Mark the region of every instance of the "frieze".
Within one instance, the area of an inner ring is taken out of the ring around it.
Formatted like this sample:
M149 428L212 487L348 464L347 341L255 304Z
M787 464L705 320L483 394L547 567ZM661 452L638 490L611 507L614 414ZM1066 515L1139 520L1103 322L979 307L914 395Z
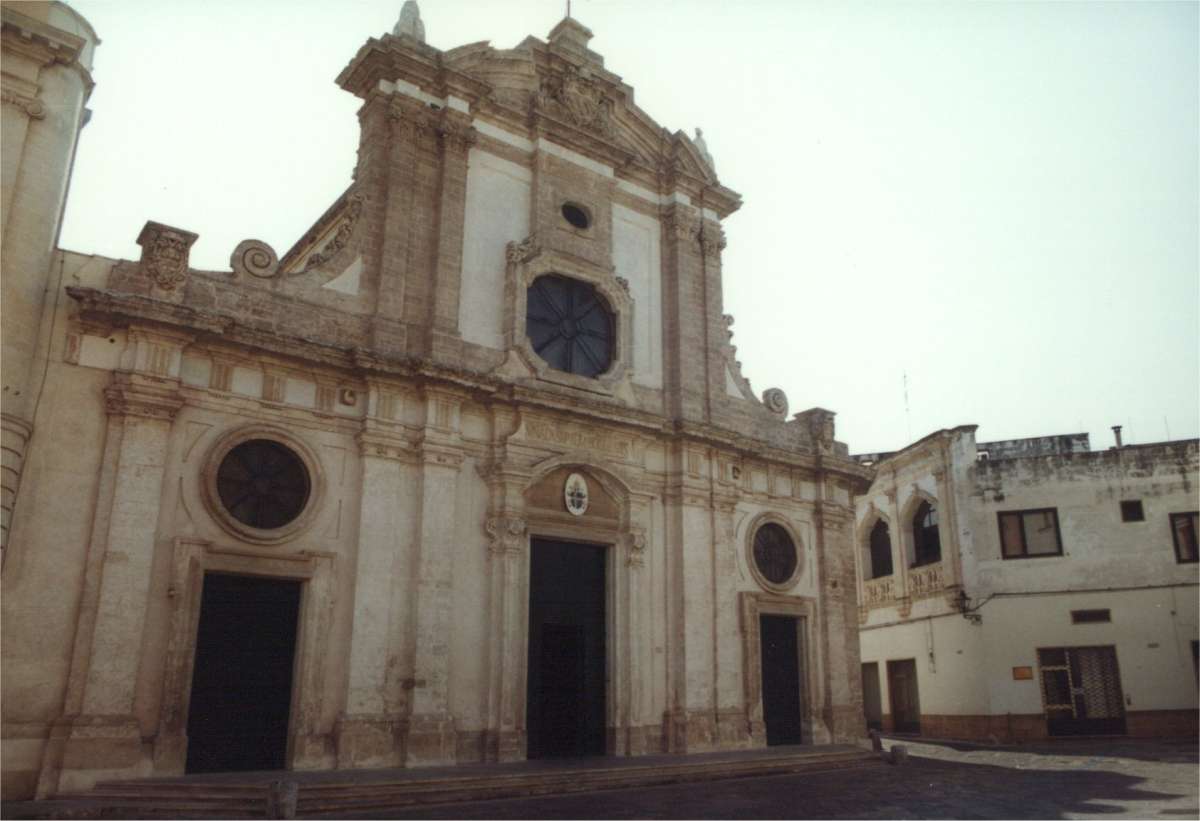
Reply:
M526 434L531 439L565 446L569 448L597 452L625 460L630 457L630 442L616 438L604 431L589 430L545 420L527 419L525 425Z
M512 516L488 517L485 523L485 530L489 538L488 550L493 556L518 555L524 550L527 525L523 518Z
M870 608L881 607L891 604L895 598L893 577L888 577L865 581L863 587L863 606Z
M938 595L944 587L943 569L940 562L922 567L910 569L908 580L910 595L915 599L931 598Z

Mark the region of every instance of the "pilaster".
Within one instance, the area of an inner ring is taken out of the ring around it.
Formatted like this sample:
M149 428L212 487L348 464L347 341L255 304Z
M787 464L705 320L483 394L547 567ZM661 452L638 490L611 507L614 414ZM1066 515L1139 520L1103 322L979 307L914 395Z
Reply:
M449 710L449 673L450 641L453 628L452 609L452 550L447 547L455 543L457 520L457 483L463 458L459 440L461 397L451 392L427 388L425 394L426 421L419 448L421 467L417 561L412 601L415 638L412 691L405 761L410 765L453 763L457 757L454 719Z
M407 720L407 691L404 685L404 648L408 616L406 605L415 550L410 523L416 519L415 498L408 490L419 476L420 456L395 428L382 421L368 417L358 437L361 471L359 527L349 671L345 708L337 723L337 761L340 768L403 766Z
M663 236L663 282L665 357L665 385L672 417L693 421L704 421L707 417L708 384L706 332L707 312L703 262L698 241L701 223L688 207L677 204L662 214Z
M440 180L436 223L437 239L437 254L430 323L430 354L434 360L457 364L461 350L458 323L469 150L478 137L467 114L444 108L437 130L440 150Z
M178 393L178 380L169 375L179 350L168 339L132 328L125 358L141 364L140 372L116 371L104 396L109 425L104 461L109 478L102 476L101 499L94 524L64 715L54 729L39 781L39 795L89 786L99 774L137 775L150 767L135 709L136 688L157 538L166 457L173 421L183 402ZM148 355L163 350L166 355Z

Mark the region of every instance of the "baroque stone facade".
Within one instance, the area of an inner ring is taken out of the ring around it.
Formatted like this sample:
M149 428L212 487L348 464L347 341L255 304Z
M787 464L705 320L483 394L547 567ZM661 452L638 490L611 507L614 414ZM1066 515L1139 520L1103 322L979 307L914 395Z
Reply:
M139 262L58 252L30 267L58 298L49 309L10 302L5 279L5 511L14 510L3 566L4 796L49 795L107 778L194 770L205 654L220 581L257 580L259 592L298 590L289 684L277 692L284 728L281 766L297 769L399 766L522 759L530 749L528 708L542 709L529 678L539 656L530 640L534 545L592 545L602 552L602 688L603 751L616 756L756 747L767 743L763 677L774 674L759 628L770 615L794 620L803 742L849 741L862 735L852 501L872 476L834 438L833 413L816 407L788 418L787 397L773 389L760 402L740 373L722 303L722 220L741 204L717 179L710 157L682 132L668 133L633 103L633 91L586 46L591 33L572 18L508 51L478 43L442 52L424 43L421 20L409 6L393 34L367 40L337 80L360 100L361 140L353 183L294 246L281 254L257 239L236 246L227 271L193 270L187 260L196 233L148 221ZM11 414L24 459L9 461L9 323L16 312L44 346L26 357L46 373L41 404ZM558 293L573 314L554 317L544 340L534 332ZM21 47L5 4L5 50ZM5 206L11 114L5 96ZM241 633L261 621L248 609Z

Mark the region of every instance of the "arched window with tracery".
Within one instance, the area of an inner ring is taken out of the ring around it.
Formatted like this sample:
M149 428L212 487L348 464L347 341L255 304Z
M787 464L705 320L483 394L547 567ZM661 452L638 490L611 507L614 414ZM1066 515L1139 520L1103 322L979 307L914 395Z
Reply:
M914 558L912 566L916 567L939 562L941 558L938 517L937 508L924 500L918 508L912 522L914 546Z
M889 528L886 522L880 518L871 530L869 540L870 562L870 579L889 576L893 574L892 554Z

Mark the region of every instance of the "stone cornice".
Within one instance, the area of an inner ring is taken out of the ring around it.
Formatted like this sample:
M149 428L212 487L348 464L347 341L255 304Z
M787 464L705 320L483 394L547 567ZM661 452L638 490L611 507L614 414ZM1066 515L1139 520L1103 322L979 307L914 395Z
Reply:
M89 68L80 62L88 42L85 38L59 28L50 23L35 19L19 11L19 4L5 3L0 11L5 52L20 53L45 65L57 63L71 67L79 72L85 82L85 96L89 94L94 84ZM97 44L99 40L84 19L74 12L69 11L82 25L86 26Z
M364 348L339 346L297 336L246 327L227 315L139 295L70 285L66 291L79 305L79 318L103 326L124 327L141 324L195 334L197 343L242 346L310 365L320 365L343 370L359 378L423 379L465 392L479 401L497 401L518 406L523 410L540 410L570 414L573 418L648 435L684 439L762 461L764 452L771 454L767 462L791 468L819 470L867 485L875 472L850 460L827 454L821 457L797 447L793 449L729 429L704 423L677 423L656 414L623 405L598 401L596 395L578 396L564 389L548 391L513 384L488 375L440 365L412 357L396 358L382 356Z

